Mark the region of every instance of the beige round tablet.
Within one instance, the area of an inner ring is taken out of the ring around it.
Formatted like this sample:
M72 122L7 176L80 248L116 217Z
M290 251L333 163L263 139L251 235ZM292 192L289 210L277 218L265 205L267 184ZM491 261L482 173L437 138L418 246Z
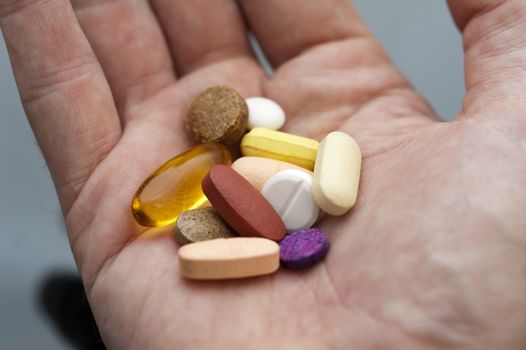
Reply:
M215 239L220 238L225 238L236 237L237 235L220 216L213 207L206 207L186 211L179 215L179 216L174 227L175 237L182 245L190 243Z
M294 169L300 170L312 176L312 172L306 169L290 163L269 158L246 156L238 159L232 164L232 168L250 182L255 187L260 191L268 180L277 173L285 170Z
M179 248L179 256L180 272L182 276L191 279L210 280L244 278L270 274L278 270L279 266L279 245L275 242L266 238L250 237L235 237L237 238L217 239L189 244Z

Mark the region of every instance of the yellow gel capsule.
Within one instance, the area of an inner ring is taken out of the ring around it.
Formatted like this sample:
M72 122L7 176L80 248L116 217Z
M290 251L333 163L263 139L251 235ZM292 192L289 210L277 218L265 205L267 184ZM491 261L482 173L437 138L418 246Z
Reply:
M140 187L133 198L132 207L133 216L140 225L150 227L156 227L168 225L175 222L180 214L187 210L198 208L208 201L201 189L201 181L208 173L212 167L218 164L231 165L231 154L225 146L215 143L207 143L195 147L169 160L148 177Z
M264 128L254 128L243 137L241 144L241 151L244 156L252 156L269 158L283 161L300 166L309 170L313 170L319 144L318 141L304 137Z

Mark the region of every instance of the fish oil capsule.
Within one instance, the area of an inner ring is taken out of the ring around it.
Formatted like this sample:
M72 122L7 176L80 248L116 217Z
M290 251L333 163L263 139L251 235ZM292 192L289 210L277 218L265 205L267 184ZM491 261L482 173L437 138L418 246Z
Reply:
M210 143L197 146L169 160L149 176L140 187L133 199L132 206L133 216L140 225L150 227L164 226L175 222L180 214L187 210L198 208L208 201L201 189L201 182L213 166L220 164L231 165L231 154L225 146L215 143Z
M241 144L241 151L244 156L252 156L269 158L283 161L300 166L309 170L313 170L319 144L316 140L287 133L264 128L254 128L243 137Z

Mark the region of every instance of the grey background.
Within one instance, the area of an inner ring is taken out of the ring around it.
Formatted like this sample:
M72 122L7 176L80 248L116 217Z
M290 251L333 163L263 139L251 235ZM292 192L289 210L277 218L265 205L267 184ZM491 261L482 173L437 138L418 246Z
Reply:
M21 107L3 39L0 39L0 236L0 349L72 349L57 334L49 322L39 310L36 298L39 284L50 271L63 270L75 271L75 265L69 249L59 207L49 174ZM394 60L411 81L431 102L435 108L445 119L450 120L460 109L463 91L463 77L461 39L453 24L444 1L398 0L361 0L353 2L372 29L384 44Z

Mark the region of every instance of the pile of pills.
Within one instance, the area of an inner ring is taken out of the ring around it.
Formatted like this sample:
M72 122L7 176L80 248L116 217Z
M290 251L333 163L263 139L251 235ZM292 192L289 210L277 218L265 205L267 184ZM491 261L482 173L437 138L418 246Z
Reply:
M361 153L357 144L347 133L331 132L320 143L315 140L279 131L285 122L285 112L275 101L260 97L244 98L232 88L224 86L214 86L199 94L190 106L187 117L187 129L200 144L168 161L145 180L134 197L132 207L133 216L140 225L150 227L173 225L176 239L183 245L179 250L180 272L185 278L214 280L257 276L273 273L281 266L292 269L299 269L311 266L325 257L329 249L329 241L326 234L318 228L312 228L324 213L336 216L345 214L356 202L361 166ZM232 163L231 151L239 145L243 156Z

